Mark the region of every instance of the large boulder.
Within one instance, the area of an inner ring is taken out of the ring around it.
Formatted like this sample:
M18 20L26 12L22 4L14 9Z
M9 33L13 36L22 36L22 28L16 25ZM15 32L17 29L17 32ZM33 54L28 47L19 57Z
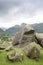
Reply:
M36 44L38 43L33 42L29 44L23 48L23 49L28 57L35 59L39 57L40 51L39 51L41 47L39 46L41 45Z
M11 53L7 55L7 58L11 61L22 61L23 59L23 54L21 52L17 51L12 53Z
M38 44L40 44L43 48L43 33L36 33L36 37Z
M29 25L26 25L26 26L22 28L20 32L16 33L14 40L12 44L15 46L16 45L23 44L27 42L29 42L29 43L34 41L35 39L35 33L34 35L35 32L33 28Z

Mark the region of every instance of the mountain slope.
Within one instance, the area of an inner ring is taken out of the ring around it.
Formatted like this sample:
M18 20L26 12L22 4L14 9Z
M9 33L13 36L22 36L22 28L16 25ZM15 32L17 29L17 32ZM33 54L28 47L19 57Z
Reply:
M43 33L43 23L39 23L41 24L34 24L32 25L35 30L35 31L41 33L39 32Z
M7 33L13 35L17 32L20 31L20 26L19 25L15 25L15 26L10 28L6 30Z
M10 35L5 31L3 31L0 27L0 38L2 38L8 36Z
M22 27L26 25L27 24L23 23L20 25L16 25L6 30L7 33L11 35L16 35L14 34L22 29L20 28L24 28ZM43 23L39 23L41 24L32 24L32 25L36 32L40 32L43 33Z
M4 35L5 35L5 31L3 31L0 27L0 37Z

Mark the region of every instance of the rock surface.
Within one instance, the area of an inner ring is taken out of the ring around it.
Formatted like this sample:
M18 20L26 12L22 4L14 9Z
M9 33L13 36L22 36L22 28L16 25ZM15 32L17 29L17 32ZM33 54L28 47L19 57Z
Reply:
M36 38L38 42L38 44L40 44L43 48L43 33L36 33Z
M7 55L7 58L11 61L22 61L23 59L23 54L17 51L13 53Z
M12 44L13 44L13 46L21 44L23 45L24 44L27 42L30 42L28 43L35 41L35 33L34 35L35 32L33 28L31 26L27 25L20 31L21 32L16 33L14 40Z
M35 59L39 57L40 51L39 51L41 47L39 46L41 45L36 44L38 43L33 42L29 44L23 48L23 49L28 57Z

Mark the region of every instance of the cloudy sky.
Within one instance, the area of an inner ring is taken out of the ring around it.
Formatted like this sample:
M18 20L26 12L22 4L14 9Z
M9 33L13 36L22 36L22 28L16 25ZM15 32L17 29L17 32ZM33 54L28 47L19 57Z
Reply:
M0 0L0 27L3 27L8 28L17 24L26 23L31 24L35 23L39 23L43 22L43 0Z

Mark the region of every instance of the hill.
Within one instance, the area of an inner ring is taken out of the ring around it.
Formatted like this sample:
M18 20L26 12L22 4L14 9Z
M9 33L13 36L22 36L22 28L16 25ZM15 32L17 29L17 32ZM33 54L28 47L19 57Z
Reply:
M20 25L16 25L6 30L7 33L11 35L15 35L16 32L20 31L22 27L26 25L27 24L23 23ZM32 25L36 32L40 32L43 33L43 23L39 23L41 24L32 24Z
M1 37L7 33L0 28L0 37Z
M34 24L32 25L36 32L43 33L43 23L39 23L41 24Z
M4 32L0 27L0 40L3 41L8 41L11 36L12 35L8 34L5 30ZM1 42L0 41L0 43L1 43Z
M20 26L18 25L16 25L6 30L7 33L11 35L13 35L20 30Z
M26 25L27 24L23 23L20 25L16 25L6 30L7 33L11 35L15 35L16 32L20 31L22 27Z

